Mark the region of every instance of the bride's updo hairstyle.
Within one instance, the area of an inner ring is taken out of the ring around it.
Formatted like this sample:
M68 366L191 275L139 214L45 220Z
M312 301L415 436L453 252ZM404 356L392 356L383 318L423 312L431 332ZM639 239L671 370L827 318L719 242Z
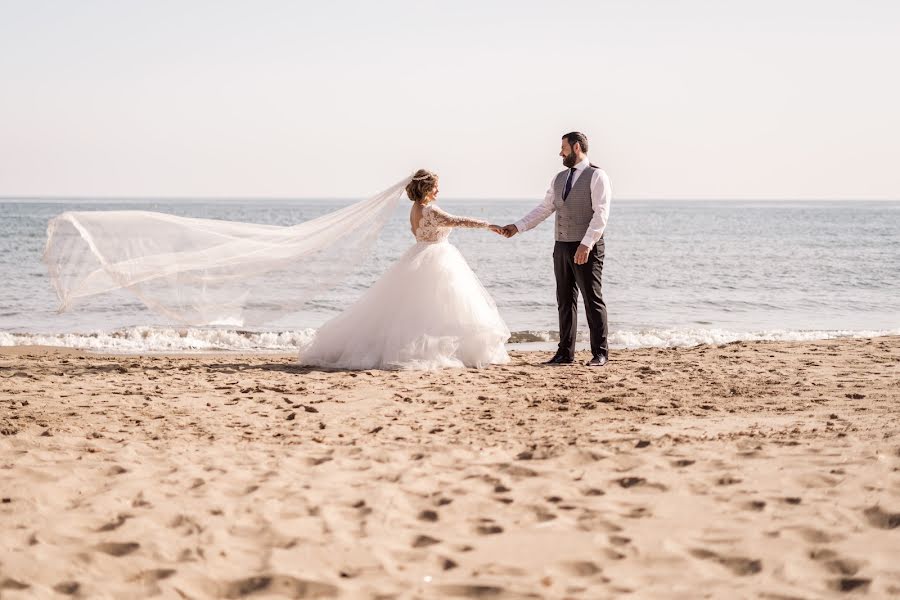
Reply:
M437 183L438 178L436 174L425 169L419 169L413 176L413 178L405 188L407 195L412 202L422 202L435 187Z

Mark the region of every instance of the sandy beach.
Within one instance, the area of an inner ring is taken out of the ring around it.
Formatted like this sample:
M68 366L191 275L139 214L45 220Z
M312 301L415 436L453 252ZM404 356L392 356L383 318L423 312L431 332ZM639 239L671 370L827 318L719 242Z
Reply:
M481 370L328 372L297 367L291 355L105 356L39 347L5 348L0 358L0 598L168 598L728 598L807 599L854 596L889 598L900 593L900 337L806 342L766 342L615 352L606 369L540 366L544 353L514 353L512 364Z

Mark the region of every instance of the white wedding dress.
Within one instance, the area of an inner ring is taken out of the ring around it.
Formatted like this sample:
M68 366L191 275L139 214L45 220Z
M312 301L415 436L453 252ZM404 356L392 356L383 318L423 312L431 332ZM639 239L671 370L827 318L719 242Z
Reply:
M262 325L302 310L307 302L337 285L365 254L393 213L412 175L366 199L299 224L282 226L186 217L146 211L69 211L50 219L43 258L60 301L60 311L70 310L80 302L115 291L128 291L158 314L185 325L243 327ZM485 221L454 217L432 205L424 208L415 236L417 241L354 305L322 327L311 343L299 351L303 364L343 368L408 368L479 367L509 361L504 345L510 334L494 303L458 250L446 241L453 227L486 228Z
M413 232L417 241L357 302L321 327L310 344L300 350L300 364L321 367L356 369L436 369L450 367L481 367L509 362L505 346L510 334L493 301L461 254L447 239L453 227L487 228L489 224L480 220L450 215L432 204L423 208L418 228Z

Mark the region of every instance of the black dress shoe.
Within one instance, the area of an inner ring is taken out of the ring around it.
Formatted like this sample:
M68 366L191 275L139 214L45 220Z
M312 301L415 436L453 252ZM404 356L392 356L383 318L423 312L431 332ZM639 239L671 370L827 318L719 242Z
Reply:
M574 358L568 357L559 353L544 363L548 365L565 364L570 364L574 362Z
M596 355L586 363L586 366L593 367L601 367L607 364L608 360L608 355Z

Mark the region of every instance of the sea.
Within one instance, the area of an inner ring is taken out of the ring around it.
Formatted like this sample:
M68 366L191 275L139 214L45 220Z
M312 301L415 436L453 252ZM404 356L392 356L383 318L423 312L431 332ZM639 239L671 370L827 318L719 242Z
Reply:
M606 258L603 273L603 293L608 309L611 348L692 346L746 340L806 340L900 334L900 201L752 201L614 200L605 236ZM9 198L0 200L0 346L42 344L117 353L292 352L312 337L316 328L354 301L413 242L408 225L408 204L403 200L374 247L344 282L273 326L260 328L186 327L159 317L126 291L92 299L61 314L42 259L48 220L64 211L147 210L186 216L282 225L296 224L350 204L353 200L311 199L212 199ZM456 230L451 237L496 302L512 333L510 349L545 350L556 346L558 327L552 259L553 217L535 229L508 240L484 230ZM518 220L538 203L534 200L439 200L447 212L484 219L501 225ZM579 346L587 346L586 319L579 311Z

